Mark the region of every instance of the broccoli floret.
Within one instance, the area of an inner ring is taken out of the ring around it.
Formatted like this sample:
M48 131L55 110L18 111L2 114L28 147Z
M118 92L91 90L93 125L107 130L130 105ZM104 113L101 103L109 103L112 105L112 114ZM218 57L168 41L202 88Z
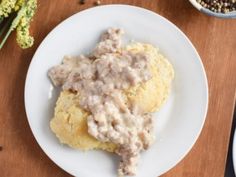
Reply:
M34 38L32 36L31 37L29 32L30 24L31 20L35 13L35 11L37 7L37 0L30 0L26 3L26 7L24 13L24 14L20 20L20 21L16 29L17 36L16 39L19 46L24 49L32 46L34 42Z

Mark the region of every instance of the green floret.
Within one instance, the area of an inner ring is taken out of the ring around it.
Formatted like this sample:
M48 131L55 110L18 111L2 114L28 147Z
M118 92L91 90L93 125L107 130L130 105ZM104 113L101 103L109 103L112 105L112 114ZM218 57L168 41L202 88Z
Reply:
M20 20L20 21L16 29L16 33L17 35L16 39L19 46L24 49L32 46L34 42L34 38L32 36L31 37L29 32L30 24L31 20L35 13L35 11L37 7L37 0L30 0L26 3L26 7L24 13L24 14Z
M4 19L4 18L8 18L12 12L16 12L22 7L26 0L2 0L2 1L0 0L0 25L1 23Z
M11 25L3 39L0 44L0 49L2 48L9 36L14 29L16 29L16 28L20 22L23 16L25 15L26 7L24 4L21 9L18 11L17 16L16 16L11 24Z
M6 17L8 17L11 12L14 11L14 10L17 0L2 0L0 4L0 20L1 20Z
M17 0L17 2L14 8L15 11L17 11L24 5L25 1L26 0Z

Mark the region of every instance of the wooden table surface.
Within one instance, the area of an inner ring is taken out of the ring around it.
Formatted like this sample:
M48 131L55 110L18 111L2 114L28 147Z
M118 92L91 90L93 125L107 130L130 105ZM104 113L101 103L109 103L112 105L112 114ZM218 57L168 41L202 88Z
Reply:
M224 173L232 120L232 115L235 101L236 75L236 20L224 20L211 17L202 14L195 10L187 0L102 0L102 4L121 3L135 5L149 9L164 16L178 26L190 39L198 51L203 61L207 74L209 86L209 106L207 118L202 132L198 140L188 155L175 167L162 176L165 177L223 177ZM40 148L33 136L28 124L24 107L24 86L27 70L35 50L47 34L60 22L73 14L85 9L93 6L93 0L87 0L85 5L79 5L77 0L39 0L39 5L37 13L32 24L32 33L35 37L35 44L32 48L25 50L20 49L16 44L15 39L15 34L13 33L0 53L0 146L3 148L0 152L0 175L4 177L28 176L45 177L57 176L58 177L66 177L70 175L65 172L53 163Z

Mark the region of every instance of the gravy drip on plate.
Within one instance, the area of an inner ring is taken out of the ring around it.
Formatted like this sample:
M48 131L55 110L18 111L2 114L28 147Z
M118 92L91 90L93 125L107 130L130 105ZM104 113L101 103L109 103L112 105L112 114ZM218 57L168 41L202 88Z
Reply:
M133 86L147 81L152 77L149 68L150 59L148 55L142 52L136 53L122 49L121 44L121 38L123 31L119 29L115 29L111 28L101 36L101 40L93 51L89 56L69 57L64 57L62 64L61 64L50 69L48 74L55 86L61 86L65 90L76 92L80 95L80 106L92 114L87 118L88 131L90 135L103 142L111 142L117 144L118 146L116 153L122 157L119 165L119 175L133 175L135 174L140 152L148 148L152 143L154 138L153 129L153 117L149 114L143 113L141 109L137 106L128 104L124 96L123 91Z

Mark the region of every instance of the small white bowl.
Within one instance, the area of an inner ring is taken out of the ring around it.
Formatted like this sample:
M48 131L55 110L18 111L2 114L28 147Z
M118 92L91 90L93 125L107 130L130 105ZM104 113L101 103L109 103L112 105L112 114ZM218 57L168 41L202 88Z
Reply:
M195 0L189 0L193 6L201 12L202 12L208 15L217 17L222 18L236 18L236 11L234 11L226 13L222 13L214 12L204 7Z

